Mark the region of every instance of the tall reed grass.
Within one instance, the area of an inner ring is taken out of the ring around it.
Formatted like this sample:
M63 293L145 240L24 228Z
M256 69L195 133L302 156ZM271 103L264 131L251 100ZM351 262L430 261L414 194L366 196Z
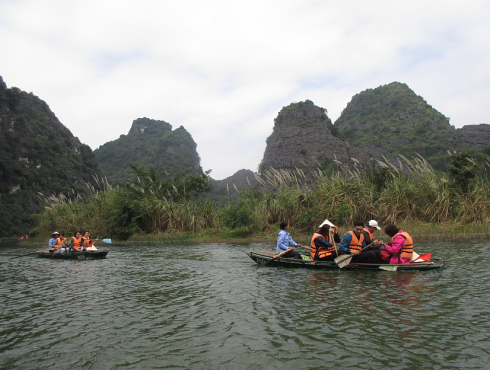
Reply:
M358 162L352 159L348 165L337 162L337 170L329 174L316 168L309 177L300 169L287 171L270 168L257 175L258 184L254 191L240 191L237 207L246 207L248 230L259 232L271 229L271 225L287 219L291 225L305 231L311 232L326 218L336 223L350 226L354 220L368 221L375 218L380 224L421 222L425 225L482 225L484 231L490 220L490 186L487 176L476 176L463 191L445 175L439 176L425 159L419 156L410 160L402 156L394 164L384 158L369 170L361 170ZM46 204L45 212L39 216L39 232L50 233L55 230L72 233L77 230L90 230L92 234L103 236L121 235L127 238L133 234L156 235L173 235L190 232L194 233L210 228L215 229L223 226L223 212L209 200L195 200L173 201L152 192L112 189L106 180L97 179L98 189L91 187L87 188L89 196L70 195L72 199L63 194L48 196L40 195ZM236 207L230 204L225 207Z

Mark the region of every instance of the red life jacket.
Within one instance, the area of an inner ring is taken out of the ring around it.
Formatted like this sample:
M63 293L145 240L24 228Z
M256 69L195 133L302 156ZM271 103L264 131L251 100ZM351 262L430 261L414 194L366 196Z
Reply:
M359 239L358 238L356 234L352 231L350 231L343 235L351 234L352 238L348 246L348 247L351 252L353 251L360 250L362 249L362 245L364 241L364 236L361 232Z
M318 233L314 233L312 237L310 245L311 247L310 259L315 260L315 256L318 256L318 258L323 258L332 255L335 250L335 246L333 246L329 248L327 248L323 246L319 246L317 251L317 246L315 245L314 240L318 237L320 237L326 241L327 241L324 236Z

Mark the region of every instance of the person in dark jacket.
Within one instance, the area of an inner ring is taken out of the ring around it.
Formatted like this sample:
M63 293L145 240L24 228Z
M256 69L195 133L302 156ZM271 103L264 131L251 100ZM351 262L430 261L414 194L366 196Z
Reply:
M310 245L310 258L313 260L322 260L331 261L335 259L338 255L336 246L333 242L341 243L341 240L336 227L331 227L327 224L323 224L316 233L313 234Z

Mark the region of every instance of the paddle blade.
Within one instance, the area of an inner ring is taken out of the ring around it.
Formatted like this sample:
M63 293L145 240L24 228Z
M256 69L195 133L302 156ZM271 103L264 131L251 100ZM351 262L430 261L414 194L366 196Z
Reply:
M337 265L339 268L343 268L344 267L350 263L352 259L352 255L343 255L336 257L334 260Z
M380 266L379 268L382 270L387 271L396 272L398 267L399 266Z
M103 239L101 240L105 243L111 244L112 242L112 240L110 239Z

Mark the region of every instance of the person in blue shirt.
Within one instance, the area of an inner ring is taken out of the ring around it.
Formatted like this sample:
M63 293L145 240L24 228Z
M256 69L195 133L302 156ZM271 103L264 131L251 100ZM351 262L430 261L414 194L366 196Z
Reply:
M281 253L287 251L291 246L296 247L301 245L295 242L287 231L289 228L288 222L283 220L280 224L280 231L278 235L277 245L276 252ZM282 255L287 258L302 259L300 253L294 250L292 250Z
M58 250L58 239L60 235L60 233L56 232L53 232L50 239L48 243L49 251L55 251L57 248Z
M363 263L372 263L376 264L379 263L379 258L374 250L365 250L361 252L361 249L366 246L366 241L363 234L364 227L364 223L361 221L355 221L353 230L348 232L343 236L339 250L343 254L349 254L353 255L352 262Z

